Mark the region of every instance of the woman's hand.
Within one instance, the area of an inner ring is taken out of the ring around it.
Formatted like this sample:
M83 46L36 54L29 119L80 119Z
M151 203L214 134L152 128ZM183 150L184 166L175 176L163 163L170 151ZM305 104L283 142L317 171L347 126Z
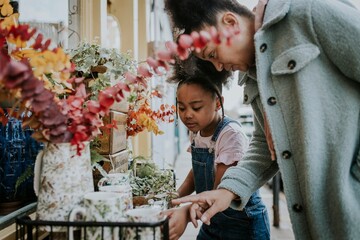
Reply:
M208 225L210 224L210 220L216 213L221 212L228 208L232 200L236 198L237 196L229 190L223 189L216 189L218 190L207 191L199 194L187 196L180 198L172 200L172 204L179 204L189 202L196 203L191 206L190 211L190 218L195 227L197 225L196 219L200 218L202 222Z
M184 232L186 228L188 223L190 220L189 209L191 205L187 205L179 208L175 208L164 211L161 213L169 217L169 236L170 240L176 240L180 238Z

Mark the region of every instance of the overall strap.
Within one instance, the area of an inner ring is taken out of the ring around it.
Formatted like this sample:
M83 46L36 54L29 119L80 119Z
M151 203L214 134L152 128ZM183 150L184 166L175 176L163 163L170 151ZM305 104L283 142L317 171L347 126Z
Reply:
M229 124L231 122L237 123L240 127L241 126L240 123L226 116L218 123L217 127L211 139L211 141L216 142L218 137L225 126Z

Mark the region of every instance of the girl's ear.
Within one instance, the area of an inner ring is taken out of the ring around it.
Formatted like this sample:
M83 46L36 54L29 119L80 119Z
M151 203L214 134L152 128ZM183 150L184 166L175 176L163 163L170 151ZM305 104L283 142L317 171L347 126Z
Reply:
M221 104L219 98L217 98L216 105L216 110L220 110L221 108ZM222 106L224 103L224 98L222 95L221 98Z

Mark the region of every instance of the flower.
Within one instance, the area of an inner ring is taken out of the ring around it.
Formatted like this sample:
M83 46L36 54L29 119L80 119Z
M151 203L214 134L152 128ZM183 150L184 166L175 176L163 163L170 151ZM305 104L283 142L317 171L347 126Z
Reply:
M147 83L147 78L152 76L152 74L149 70L144 72L144 68L139 65L138 70L139 75L135 77L135 76L128 73L124 76L131 82L134 82L134 84L130 85L130 95L128 99L129 105L127 123L127 136L134 136L140 132L146 129L150 132L152 132L156 135L164 133L159 129L158 124L159 122L163 122L170 123L174 121L175 105L164 104L160 105L159 109L155 110L152 109L150 100L155 97L160 98L163 96L158 90L152 90L148 88Z

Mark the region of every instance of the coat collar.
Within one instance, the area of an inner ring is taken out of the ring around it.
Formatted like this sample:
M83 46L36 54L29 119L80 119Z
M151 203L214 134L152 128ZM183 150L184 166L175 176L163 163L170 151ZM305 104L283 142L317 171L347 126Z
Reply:
M272 25L278 22L285 17L288 12L290 8L290 5L292 0L269 0L266 7L264 17L263 24L260 30L264 30L268 28ZM239 72L238 83L238 85L242 86L246 82L247 78L250 78L256 81L256 69L255 67L251 67L247 72Z
M262 26L260 29L264 30L268 28L272 25L278 22L285 17L289 10L290 6L292 0L269 0L266 7Z
M255 66L250 68L249 69L247 72L243 72L239 71L238 80L238 84L239 86L243 86L248 78L250 78L256 81L257 81L256 72L256 68Z

